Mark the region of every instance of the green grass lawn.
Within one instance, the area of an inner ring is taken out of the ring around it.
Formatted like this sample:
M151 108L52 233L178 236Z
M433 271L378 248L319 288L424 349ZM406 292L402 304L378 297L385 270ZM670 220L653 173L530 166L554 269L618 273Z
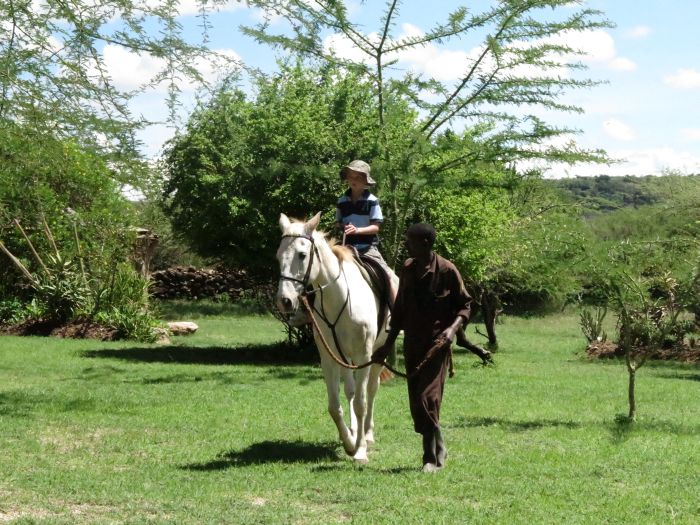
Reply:
M700 523L700 369L689 365L651 363L639 371L637 392L639 421L631 426L616 416L626 413L626 371L621 361L589 362L582 355L583 340L574 315L524 319L508 317L498 329L501 345L494 368L477 366L476 356L456 353L456 377L448 381L442 415L450 455L447 468L434 475L420 473L420 437L412 431L404 382L398 377L380 388L376 414L377 441L366 467L355 466L343 453L326 410L325 388L318 365L298 363L277 344L285 336L276 320L211 305L165 307L163 317L197 321L200 331L166 346L0 336L0 523L297 523L301 524L356 523Z

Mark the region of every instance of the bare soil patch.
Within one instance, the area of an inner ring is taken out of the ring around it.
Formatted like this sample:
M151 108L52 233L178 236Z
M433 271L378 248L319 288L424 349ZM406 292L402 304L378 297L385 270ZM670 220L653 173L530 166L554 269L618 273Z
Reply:
M0 326L0 334L24 336L49 336L63 338L86 339L95 339L104 341L119 340L119 332L115 328L103 325L87 319L76 319L69 321L62 322L48 319L29 319L17 324Z
M648 358L658 360L672 360L687 363L700 364L700 347L684 345L666 349L654 350ZM589 359L619 358L624 357L624 354L617 344L609 341L602 341L600 342L594 342L588 345L586 349L586 354Z

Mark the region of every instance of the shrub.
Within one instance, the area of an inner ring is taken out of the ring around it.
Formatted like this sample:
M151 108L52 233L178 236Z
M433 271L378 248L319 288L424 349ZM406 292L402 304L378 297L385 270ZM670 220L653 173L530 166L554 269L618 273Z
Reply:
M603 322L607 313L607 308L598 308L593 311L589 309L583 309L580 314L580 325L583 333L589 344L595 341L607 341L607 335L603 328Z

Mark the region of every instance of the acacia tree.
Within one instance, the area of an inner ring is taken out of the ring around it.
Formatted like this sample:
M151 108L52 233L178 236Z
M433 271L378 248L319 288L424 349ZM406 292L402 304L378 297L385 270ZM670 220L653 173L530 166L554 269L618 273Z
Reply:
M535 158L568 162L605 160L604 152L583 150L571 142L561 147L545 146L546 141L576 131L568 128L550 125L530 113L535 108L568 112L581 112L580 108L559 101L567 90L593 87L597 82L560 75L563 69L583 69L576 57L582 52L566 44L565 34L611 26L599 11L587 9L570 10L571 0L503 0L476 14L463 7L448 14L445 21L421 34L396 37L396 27L402 0L387 0L375 32L368 32L350 19L346 2L335 0L250 0L249 4L262 7L268 14L288 20L289 26L275 33L267 21L241 30L260 41L300 56L335 64L349 71L362 72L372 83L376 105L374 124L378 131L378 153L372 160L381 186L383 200L389 219L384 229L392 250L389 259L395 260L405 222L415 211L412 205L427 182L440 185L449 172L460 171L462 178L469 178L472 169L485 162L503 166L525 159ZM468 57L458 80L450 84L429 76L409 73L399 77L393 71L403 54L428 46L435 46L466 37L477 37L481 42ZM459 122L467 126L470 136L480 147L451 148L438 162L434 157L426 161L426 144L435 140ZM392 104L396 99L407 100L423 116L400 143L387 130L392 118ZM327 41L340 41L350 45L355 52L345 55L337 54Z
M135 0L81 0L68 2L63 0L6 0L0 4L0 125L10 122L21 123L23 127L62 139L69 138L76 141L80 146L100 153L114 169L111 176L120 182L141 186L147 167L142 163L135 132L146 124L145 119L130 112L128 102L135 96L163 83L168 86L171 117L176 111L180 82L189 78L201 81L201 75L193 65L198 57L207 55L204 45L189 44L184 38L177 18L179 1L171 0L156 2L142 2ZM106 47L147 56L161 62L162 68L151 78L144 78L139 86L130 90L118 88L109 74L104 55ZM223 0L202 2L202 17L207 10L222 4ZM146 31L155 26L160 31Z

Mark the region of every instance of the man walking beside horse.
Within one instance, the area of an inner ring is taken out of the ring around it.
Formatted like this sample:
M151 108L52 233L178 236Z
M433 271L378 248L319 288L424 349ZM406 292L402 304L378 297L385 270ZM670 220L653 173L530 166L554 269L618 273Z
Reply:
M436 235L435 229L430 224L414 224L408 228L406 236L406 247L411 258L405 261L391 319L391 328L386 342L373 353L372 362L383 363L391 350L400 331L404 331L403 349L407 372L409 403L415 431L423 436L423 472L435 472L445 465L447 451L439 421L439 416L450 357L450 346L459 329L469 321L472 299L466 291L460 273L452 263L432 250Z

